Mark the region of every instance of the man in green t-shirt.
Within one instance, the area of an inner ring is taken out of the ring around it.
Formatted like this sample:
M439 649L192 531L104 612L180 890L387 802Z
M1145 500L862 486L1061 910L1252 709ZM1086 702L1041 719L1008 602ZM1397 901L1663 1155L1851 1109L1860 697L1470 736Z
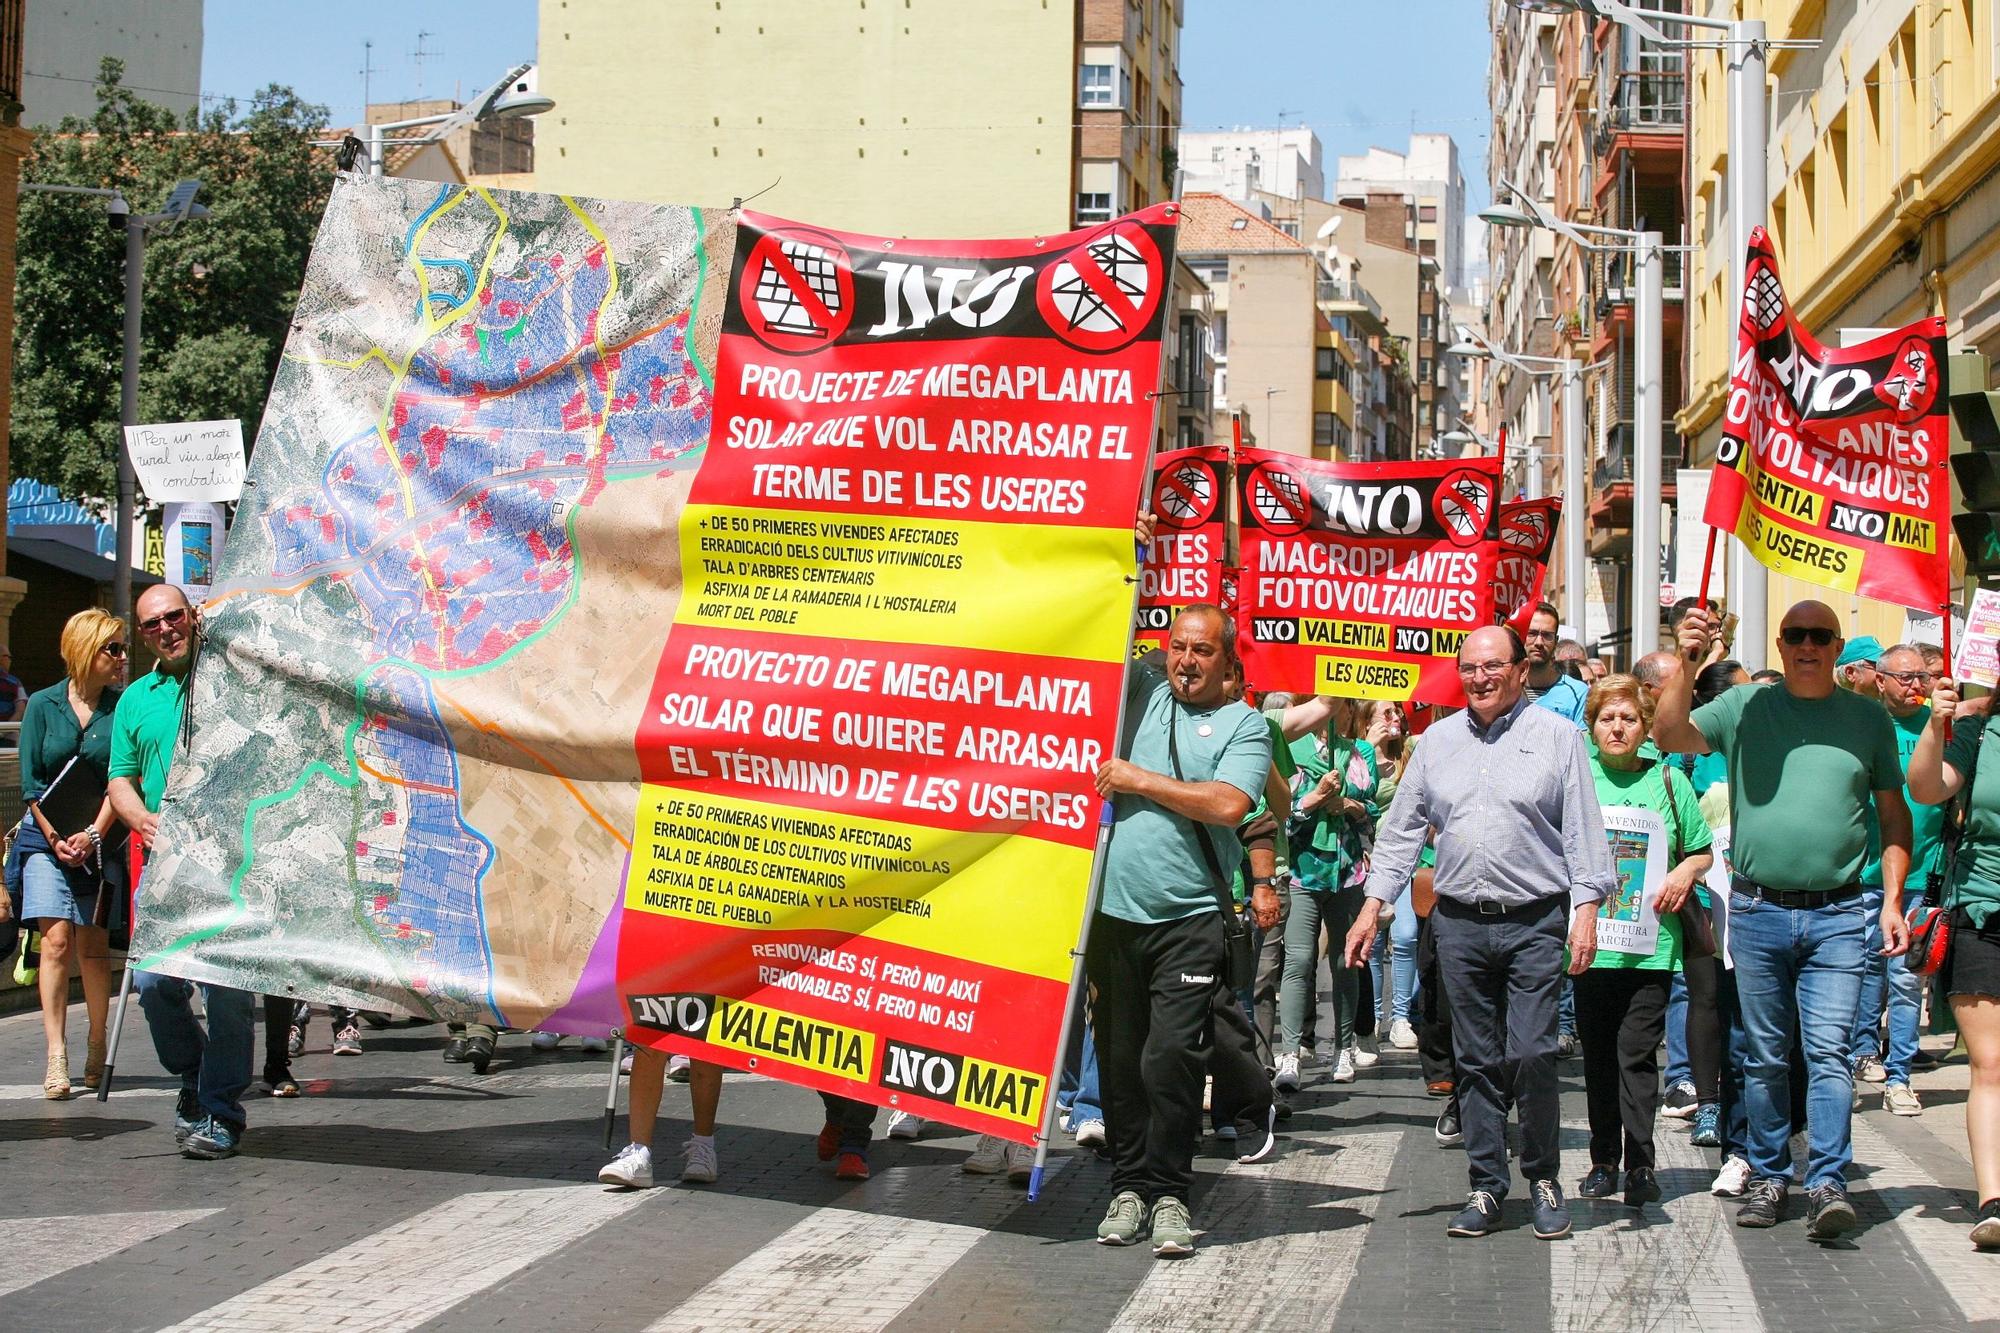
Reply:
M1858 1223L1843 1179L1851 1158L1852 1069L1848 1046L1860 994L1870 928L1860 875L1867 860L1870 804L1882 830L1885 905L1879 917L1887 955L1902 953L1909 937L1900 902L1910 857L1911 825L1893 727L1879 702L1836 687L1834 669L1843 643L1838 615L1822 602L1793 605L1781 622L1777 645L1784 672L1783 684L1740 686L1691 711L1692 677L1710 647L1711 613L1691 609L1676 632L1685 667L1665 680L1653 733L1664 752L1724 755L1730 777L1731 843L1730 945L1747 1051L1744 1079L1749 1131L1746 1147L1752 1178L1736 1220L1740 1226L1769 1227L1782 1218L1792 1169L1789 1054L1795 1029L1800 1035L1807 1064L1809 1237L1830 1240Z
M1235 657L1232 622L1212 604L1183 609L1171 626L1163 673L1153 662L1137 662L1129 673L1120 755L1100 768L1095 785L1114 806L1113 828L1103 862L1101 894L1085 953L1115 1198L1097 1232L1101 1244L1132 1245L1150 1225L1156 1256L1189 1254L1195 1241L1187 1208L1201 1117L1204 1073L1227 1060L1246 1086L1263 1074L1244 1025L1242 1042L1221 1041L1214 1012L1219 997L1231 1003L1223 907L1231 892L1227 875L1242 854L1236 831L1265 784L1271 763L1271 735L1265 720L1247 705L1226 700L1227 672ZM1239 1126L1238 1152L1243 1160L1259 1160L1270 1151L1273 1106L1256 1127ZM1275 917L1276 898L1267 887L1252 891L1252 909Z
M142 970L133 977L161 1065L183 1081L176 1104L175 1136L184 1157L213 1160L235 1155L246 1124L241 1095L250 1084L254 1043L254 996L240 990L204 984L207 1034L191 1013L193 982ZM123 692L114 716L108 792L114 810L150 853L159 824L159 811L183 716L183 693L195 659L199 634L198 614L178 587L160 584L143 592L135 609L140 636L158 658L154 669Z

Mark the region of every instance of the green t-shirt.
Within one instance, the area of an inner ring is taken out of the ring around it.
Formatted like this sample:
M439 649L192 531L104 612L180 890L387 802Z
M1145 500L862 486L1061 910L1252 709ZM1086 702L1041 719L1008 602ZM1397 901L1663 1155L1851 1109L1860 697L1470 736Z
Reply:
M1712 836L1692 788L1677 771L1670 776L1659 762L1633 771L1607 769L1593 753L1591 767L1599 805L1647 808L1658 812L1668 832L1670 843L1669 870L1690 855L1710 849ZM1597 953L1592 967L1655 970L1679 970L1683 963L1683 927L1676 912L1661 915L1655 951L1648 956L1602 949ZM1600 911L1613 905L1607 898Z
M1911 800L1905 783L1904 795L1912 820L1911 858L1906 883L1909 894L1925 891L1931 876L1941 868L1944 807L1923 805ZM1924 705L1908 717L1898 718L1891 715L1899 757L1899 771L1907 772L1908 762L1930 719L1931 709ZM1883 886L1879 819L1871 801L1868 828L1868 858L1860 877L1862 883L1872 887Z
M1731 859L1736 873L1768 887L1790 891L1826 891L1857 883L1866 857L1874 791L1901 787L1895 736L1886 710L1877 702L1840 689L1821 699L1799 699L1782 685L1752 684L1735 687L1694 711L1692 721L1727 764L1731 805Z
M1168 728L1177 740L1181 780L1192 783L1219 781L1239 789L1254 802L1261 794L1272 760L1271 732L1260 714L1240 701L1205 710L1183 706L1174 696L1161 667L1140 663L1131 670L1122 753L1133 765L1172 777ZM1120 794L1114 800L1114 825L1106 857L1099 909L1115 918L1141 924L1162 924L1217 909L1216 896L1195 823L1137 795ZM1217 864L1226 875L1242 856L1235 829L1210 825L1205 832Z
M147 810L158 812L181 722L183 679L155 669L123 692L118 701L114 717L108 778L137 778Z
M2000 739L1994 735L1996 719L1974 715L1957 719L1943 761L1962 775L1970 774L1972 790L1965 833L1958 850L1953 891L1955 905L1963 908L1977 927L1983 929L2000 905L2000 747Z
M1283 736L1281 717L1268 713L1263 715L1271 733L1273 747L1272 761L1282 779L1289 784L1297 769ZM1273 842L1275 861L1274 878L1283 883L1289 872L1289 849L1284 827L1280 824ZM1249 867L1247 854L1239 858L1234 874L1233 895L1237 903L1244 901L1248 889ZM1268 802L1261 789L1245 821L1246 825L1268 810Z

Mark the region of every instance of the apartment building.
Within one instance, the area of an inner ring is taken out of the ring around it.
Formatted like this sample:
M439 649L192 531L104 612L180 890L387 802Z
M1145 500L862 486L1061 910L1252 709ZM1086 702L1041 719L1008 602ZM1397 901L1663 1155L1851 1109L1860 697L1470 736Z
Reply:
M844 7L769 0L717 0L665 22L653 0L541 0L538 53L540 86L557 105L537 122L534 189L710 205L755 195L758 209L866 233L950 237L1053 233L1167 199L1175 176L1182 86L1177 67L1184 0L860 0Z
M1214 192L1244 202L1261 193L1288 199L1325 199L1326 193L1321 142L1308 126L1272 129L1241 128L1229 131L1183 132L1180 142L1180 165L1184 192Z
M2000 32L1991 0L1875 0L1868 4L1825 5L1807 0L1696 0L1717 17L1763 18L1773 41L1817 43L1771 50L1766 219L1789 298L1802 322L1825 341L1838 342L1842 330L1894 327L1932 314L1946 317L1952 348L1978 350L2000 361ZM1688 283L1694 308L1687 400L1678 421L1702 462L1711 459L1720 430L1739 302L1729 283L1726 100L1723 65L1714 52L1690 55L1692 191L1690 215L1695 243ZM1850 632L1900 638L1902 609L1843 597ZM1771 623L1792 600L1829 593L1772 572L1767 578Z
M1365 154L1338 157L1335 198L1357 198L1379 193L1395 193L1409 196L1412 210L1405 237L1419 255L1436 260L1441 268L1443 285L1457 295L1466 292L1467 276L1464 240L1466 225L1466 189L1456 141L1446 133L1411 134L1407 153L1372 146Z

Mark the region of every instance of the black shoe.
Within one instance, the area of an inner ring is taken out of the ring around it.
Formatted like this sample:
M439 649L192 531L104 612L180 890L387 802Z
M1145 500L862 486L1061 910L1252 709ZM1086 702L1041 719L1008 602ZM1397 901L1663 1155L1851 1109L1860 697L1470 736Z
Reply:
M1497 1229L1501 1214L1499 1200L1488 1191L1474 1190L1469 1194L1467 1207L1453 1219L1447 1230L1447 1236L1471 1238L1484 1237Z
M1787 1187L1783 1181L1767 1178L1754 1178L1745 1190L1744 1201L1735 1217L1738 1227L1765 1228L1773 1226L1782 1219L1786 1211Z
M1624 1201L1627 1206L1637 1208L1652 1202L1658 1202L1663 1195L1653 1169L1640 1167L1627 1170L1624 1180Z
M1578 1185L1577 1192L1580 1198L1595 1199L1606 1198L1616 1192L1617 1187L1615 1167L1595 1163Z
M475 1073L483 1075L487 1072L488 1066L494 1051L494 1042L492 1038L477 1036L466 1039L464 1045L464 1060L472 1065Z
M1972 1242L1977 1249L1984 1250L2000 1249L2000 1198L1984 1201L1980 1208L1970 1234Z
M1435 1141L1440 1148L1451 1148L1463 1146L1463 1134L1456 1107L1447 1109L1438 1119L1434 1133Z
M1558 1182L1550 1178L1531 1182L1534 1233L1539 1239L1552 1240L1569 1234L1571 1227L1570 1217Z
M467 1039L460 1035L453 1035L446 1043L442 1052L442 1059L448 1063L464 1063L467 1058Z
M1276 1119L1281 1122L1289 1121L1293 1114L1293 1106L1287 1101L1279 1097L1275 1102Z
M1843 1187L1832 1181L1808 1190L1808 1238L1812 1240L1831 1240L1858 1226L1858 1217Z

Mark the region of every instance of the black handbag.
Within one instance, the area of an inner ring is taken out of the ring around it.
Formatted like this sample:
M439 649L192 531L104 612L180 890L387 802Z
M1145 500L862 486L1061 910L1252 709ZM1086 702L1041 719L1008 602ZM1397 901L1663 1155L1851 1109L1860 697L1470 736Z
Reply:
M1196 833L1203 859L1210 873L1210 887L1219 907L1225 944L1225 983L1232 992L1246 989L1254 980L1256 947L1252 934L1232 899L1229 880L1223 873L1206 825L1196 821ZM1181 709L1177 699L1169 726L1169 758L1175 781L1186 782L1178 754L1177 735Z

